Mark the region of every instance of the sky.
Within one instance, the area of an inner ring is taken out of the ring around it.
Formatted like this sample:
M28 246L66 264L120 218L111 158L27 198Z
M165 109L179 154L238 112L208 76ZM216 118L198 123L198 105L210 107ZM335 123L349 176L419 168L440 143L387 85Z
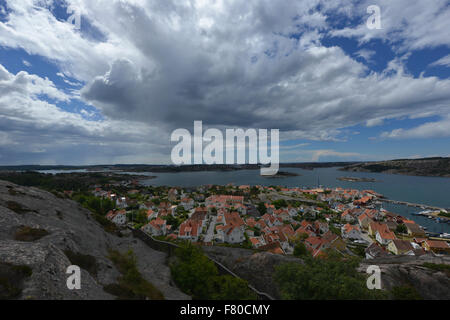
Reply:
M235 128L280 129L280 162L337 161L361 161L442 156L450 156L450 2L443 0L372 0L366 1L304 0L300 1L248 0L191 0L187 1L131 0L0 0L0 165L40 164L44 165L147 164L171 164L170 153L176 143L170 141L171 133L180 127L193 131L194 121L203 121L204 128ZM373 13L367 10L372 4L380 8L380 28L369 28Z

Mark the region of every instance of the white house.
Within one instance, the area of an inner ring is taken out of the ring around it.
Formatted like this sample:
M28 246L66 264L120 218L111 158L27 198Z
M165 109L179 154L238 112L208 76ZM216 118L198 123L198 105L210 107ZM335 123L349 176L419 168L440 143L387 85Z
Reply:
M362 239L362 235L360 229L358 225L353 225L347 224L341 228L343 238L358 240L360 240Z
M158 218L156 218L149 223L142 227L142 230L147 233L153 236L161 236L166 234L166 221L162 219Z

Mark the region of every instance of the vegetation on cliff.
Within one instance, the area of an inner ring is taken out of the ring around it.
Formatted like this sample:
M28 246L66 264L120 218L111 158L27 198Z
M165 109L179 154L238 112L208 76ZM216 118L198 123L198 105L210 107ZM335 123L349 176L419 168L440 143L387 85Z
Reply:
M227 275L219 275L219 272L214 262L207 258L201 250L190 243L176 250L176 260L171 267L172 277L179 288L184 292L190 295L195 299L200 300L252 300L256 299L255 294L249 289L247 281Z

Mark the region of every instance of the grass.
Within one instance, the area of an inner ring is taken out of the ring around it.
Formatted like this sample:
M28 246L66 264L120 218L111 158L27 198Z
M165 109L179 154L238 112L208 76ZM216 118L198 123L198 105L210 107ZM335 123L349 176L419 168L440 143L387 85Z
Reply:
M28 242L32 242L40 239L50 234L49 233L49 232L43 229L37 229L26 226L22 226L17 229L17 230L15 234L15 240L20 241Z
M122 275L115 284L111 284L104 287L105 291L117 297L121 300L143 300L147 299L154 300L164 300L164 295L155 286L143 278L137 267L136 257L131 249L126 253L121 253L116 250L110 250L109 254L109 258L114 264Z
M30 267L23 265L17 266L6 263L0 262L0 300L6 300L15 299L19 297L22 292L22 284L24 280L32 275L32 270Z
M70 250L65 250L64 252L67 257L72 264L78 266L83 269L87 271L92 275L90 276L96 277L97 275L98 269L98 265L96 260L94 256L89 255L85 255L80 253L76 253Z

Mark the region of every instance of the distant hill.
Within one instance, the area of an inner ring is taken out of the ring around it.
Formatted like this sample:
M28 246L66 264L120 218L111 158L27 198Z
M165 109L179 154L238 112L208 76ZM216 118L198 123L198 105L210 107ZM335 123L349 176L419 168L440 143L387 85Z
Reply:
M360 172L372 172L396 174L423 176L450 177L450 158L437 157L435 158L411 159L403 159L384 161L359 163L346 166L341 169L343 171Z

